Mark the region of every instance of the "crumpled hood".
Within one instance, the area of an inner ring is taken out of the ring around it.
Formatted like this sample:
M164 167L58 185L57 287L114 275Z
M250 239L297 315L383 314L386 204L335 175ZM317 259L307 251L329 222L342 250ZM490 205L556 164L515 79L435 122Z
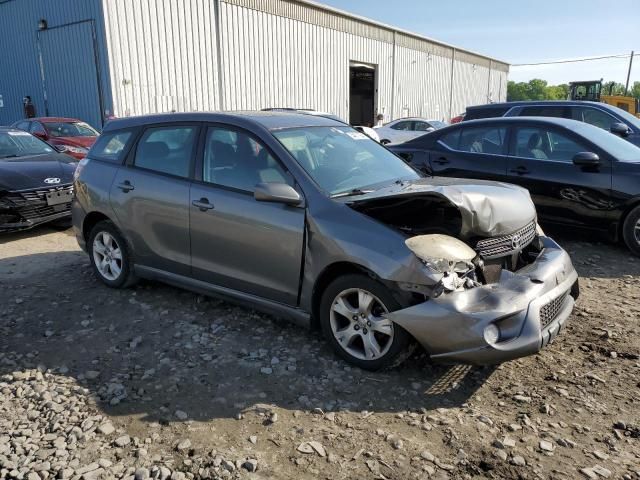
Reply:
M411 181L406 181L356 197L348 197L348 203L359 204L384 198L399 198L409 196L432 195L443 197L457 207L462 217L462 236L478 236L489 237L507 234L519 229L536 219L536 210L527 190L515 185L498 182L468 179L432 177Z
M0 159L0 191L4 190L11 191L45 187L49 188L58 185L69 184L73 182L73 175L77 164L74 159L66 155L60 154L49 154L6 159ZM48 184L43 181L48 178L57 178L61 181L56 184Z

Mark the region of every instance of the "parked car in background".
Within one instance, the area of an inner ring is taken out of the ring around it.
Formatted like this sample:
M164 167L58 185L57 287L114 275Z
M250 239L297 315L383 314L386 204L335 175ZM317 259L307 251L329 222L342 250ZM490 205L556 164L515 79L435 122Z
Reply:
M459 122L463 121L465 117L465 113L463 111L463 113L452 118L451 117L450 124L460 123Z
M345 125L349 125L348 123L336 115L330 113L309 109L283 108L265 108L261 111L269 111L285 113L296 113L315 116L319 116L335 120L345 124ZM353 128L369 137L379 143L380 139L374 128L363 126L353 126Z
M72 157L58 152L52 147L29 133L16 129L0 126L0 232L28 229L43 223L69 220L71 202L73 195L72 180L77 163Z
M380 139L380 143L385 144L401 143L412 139L424 134L446 126L446 123L440 121L421 118L402 118L390 122L380 127L374 127Z
M79 168L72 214L79 245L87 251L97 277L109 287L124 288L139 277L152 278L208 294L221 296L310 325L320 327L339 356L360 367L371 370L393 365L407 357L415 340L424 346L434 360L494 363L538 352L559 333L572 310L577 293L577 275L566 252L536 229L536 212L528 193L520 187L484 181L425 178L388 150L342 122L318 116L270 112L170 114L111 120Z
M620 108L600 102L580 101L563 101L529 101L498 103L468 107L464 120L500 117L534 116L541 117L566 118L588 123L611 132L640 147L640 119Z
M66 153L77 159L81 159L85 157L88 150L94 143L99 134L96 130L86 123L76 119L59 117L41 117L26 119L16 122L12 126L15 128L26 131L56 147L58 151Z
M495 180L516 184L528 189L537 208L541 221L604 231L614 239L622 238L632 252L640 256L640 149L616 136L589 124L568 119L532 117L507 117L463 122L392 148L394 152L407 160L416 168L433 175Z

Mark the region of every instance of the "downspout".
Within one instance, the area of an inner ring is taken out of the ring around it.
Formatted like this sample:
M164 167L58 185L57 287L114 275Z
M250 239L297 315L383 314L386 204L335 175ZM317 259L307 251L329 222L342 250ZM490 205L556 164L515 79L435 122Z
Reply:
M456 49L452 47L452 58L451 67L450 88L450 96L449 115L449 119L453 118L452 109L453 97L454 83L453 85L454 77L454 66Z
M393 33L393 37L392 60L392 81L391 104L390 121L394 120L395 105L396 85L396 32L394 29Z
M223 73L223 62L221 40L221 27L220 6L221 0L214 0L214 13L216 29L215 42L216 42L217 68L218 89L219 101L218 109L224 112L224 93L223 82L224 78Z
M492 103L491 96L491 81L492 65L492 61L490 58L489 65L488 85L487 94L487 99L488 103Z

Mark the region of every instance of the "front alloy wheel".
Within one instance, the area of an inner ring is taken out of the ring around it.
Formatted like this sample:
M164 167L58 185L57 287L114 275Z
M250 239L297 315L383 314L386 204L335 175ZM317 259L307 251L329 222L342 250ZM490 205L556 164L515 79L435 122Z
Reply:
M362 274L350 274L337 278L327 286L322 295L319 312L319 322L325 336L337 354L350 363L366 370L376 370L397 365L409 356L415 344L407 331L387 318L388 313L402 308L387 287L370 277Z
M342 348L350 355L361 360L377 360L387 353L393 341L394 330L393 323L384 317L389 311L376 296L363 289L353 288L341 291L334 300L330 315L331 329L334 337Z
M93 258L99 274L109 281L116 281L122 273L122 251L114 237L105 231L101 231L95 237L92 246Z
M105 220L98 223L92 228L87 242L91 263L95 272L100 280L107 285L114 288L125 288L132 285L137 281L133 271L127 244L123 236L113 223Z

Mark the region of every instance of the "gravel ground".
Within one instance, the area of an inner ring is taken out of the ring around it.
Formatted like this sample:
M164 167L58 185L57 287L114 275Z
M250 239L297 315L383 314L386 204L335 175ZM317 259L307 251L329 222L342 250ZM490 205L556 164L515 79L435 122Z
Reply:
M603 478L640 479L640 261L617 245L561 237L581 276L582 294L567 330L543 353L493 368L432 366L420 351L396 370L375 374L348 367L331 353L318 334L227 303L147 281L126 292L107 289L93 277L86 256L79 251L71 231L45 229L0 237L0 478L28 479L169 478L421 479L496 478L522 479Z

